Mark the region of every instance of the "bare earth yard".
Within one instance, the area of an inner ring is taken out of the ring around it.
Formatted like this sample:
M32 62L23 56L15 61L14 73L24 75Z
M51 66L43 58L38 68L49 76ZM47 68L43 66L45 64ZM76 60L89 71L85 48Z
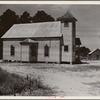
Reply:
M0 63L0 67L8 71L9 72L18 74L24 76L24 77L31 76L31 78L37 78L43 82L43 84L48 86L54 90L52 91L55 91L55 93L51 95L56 96L100 96L100 62L96 61L97 62L87 62L90 64L79 64L75 65L59 64L51 64L39 63L35 64L23 63Z

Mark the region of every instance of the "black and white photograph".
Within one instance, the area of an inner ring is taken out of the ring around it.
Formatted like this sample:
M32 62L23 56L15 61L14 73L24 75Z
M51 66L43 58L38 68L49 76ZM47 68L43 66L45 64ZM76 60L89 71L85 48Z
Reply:
M97 4L70 4L64 3L62 4L58 3L58 4L54 3L50 4L41 3L35 4L33 2L29 4L19 4L6 4L0 3L0 96L12 96L16 97L20 96L37 97L43 96L49 98L50 100L53 96L55 99L58 95L60 99L68 96L72 97L73 96L100 96L100 2Z

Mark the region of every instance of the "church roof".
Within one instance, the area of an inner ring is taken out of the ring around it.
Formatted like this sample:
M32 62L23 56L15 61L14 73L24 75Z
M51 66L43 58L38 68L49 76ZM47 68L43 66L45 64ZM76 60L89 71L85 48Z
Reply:
M16 24L11 27L2 37L3 38L29 38L32 37L30 38L34 37L32 38L39 37L61 37L62 36L61 29L61 22L60 21L56 21L54 22L47 22L35 23L21 24Z
M67 11L64 15L56 19L58 20L63 22L64 21L68 21L66 20L71 21L77 21L77 20L72 14L70 11Z

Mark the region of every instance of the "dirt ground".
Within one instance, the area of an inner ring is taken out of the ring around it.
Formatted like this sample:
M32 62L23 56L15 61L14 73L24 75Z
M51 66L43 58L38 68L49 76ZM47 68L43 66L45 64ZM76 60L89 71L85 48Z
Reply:
M55 92L54 96L100 96L100 61L93 61L95 62L89 61L84 61L84 64L71 65L65 64L51 64L39 63L35 64L23 63L0 63L0 67L12 73L15 73L24 76L24 77L31 76L31 78L36 78L42 81L44 85L46 85L53 89Z

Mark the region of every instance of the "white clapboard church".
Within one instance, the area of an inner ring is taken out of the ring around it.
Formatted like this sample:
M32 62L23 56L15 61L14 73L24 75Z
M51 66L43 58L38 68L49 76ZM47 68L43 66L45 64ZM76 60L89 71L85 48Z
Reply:
M71 63L75 61L75 50L76 44L75 46L76 30L76 23L77 19L68 11L67 13L57 19L60 21L48 22L35 23L21 24L15 24L2 36L3 42L3 60L14 61L31 62L55 62L59 63L64 62L69 62Z

